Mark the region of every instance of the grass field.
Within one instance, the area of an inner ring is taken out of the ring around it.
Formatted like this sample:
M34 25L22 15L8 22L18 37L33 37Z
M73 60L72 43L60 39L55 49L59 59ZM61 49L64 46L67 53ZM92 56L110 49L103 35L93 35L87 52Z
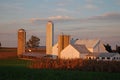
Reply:
M28 67L31 62L31 61L22 60L18 59L1 59L0 62L0 80L120 80L120 73L115 73L99 72L86 72L75 70L76 71L66 70L51 70L47 69L49 70L41 69L32 69L28 68Z
M29 68L29 66L31 63L31 61L27 60L21 60L16 58L17 54L17 52L16 48L4 48L0 49L0 80L120 80L120 73L115 73L99 72L87 72L76 70L58 70L42 69L33 69Z

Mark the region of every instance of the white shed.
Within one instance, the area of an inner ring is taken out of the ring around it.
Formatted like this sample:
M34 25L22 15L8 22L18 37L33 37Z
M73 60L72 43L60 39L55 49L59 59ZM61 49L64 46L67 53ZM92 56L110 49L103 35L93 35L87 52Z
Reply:
M102 42L100 40L96 39L91 40L87 39L85 40L77 40L75 43L75 44L80 45L85 45L90 52L95 53L106 53L108 51L106 51L104 46Z
M120 61L120 54L118 53L101 53L97 56L97 60L102 60L107 61L105 60L109 61L113 60L118 61Z
M85 59L87 54L91 53L89 51L85 46L86 45L73 45L69 44L65 49L61 51L60 58L65 59L72 59L81 58Z

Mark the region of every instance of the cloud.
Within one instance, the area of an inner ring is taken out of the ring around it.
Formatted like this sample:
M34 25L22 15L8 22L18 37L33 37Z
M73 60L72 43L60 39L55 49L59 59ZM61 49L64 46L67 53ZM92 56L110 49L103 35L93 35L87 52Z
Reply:
M67 16L50 16L52 17L48 17L48 19L55 20L62 20L69 19L73 19L71 17Z
M89 3L93 2L93 0L84 0Z
M106 23L111 22L111 24L114 23L116 23L120 21L120 13L116 13L108 12L110 13L105 13L101 15L89 17L87 18L75 18L67 16L51 16L47 18L31 18L29 21L32 23L37 23L37 24L41 22L45 22L49 20L55 21L60 23L61 22L67 21L72 22L79 22L80 20L81 23L88 22L96 22L101 23L102 22Z
M105 14L98 16L94 16L88 19L102 20L120 20L120 13L105 13Z
M115 0L115 3L120 6L120 0Z
M31 17L30 22L34 23L40 21L53 20L69 20L74 18L67 16L51 16L47 18L32 18Z
M2 2L0 4L0 10L3 11L17 11L15 12L19 11L19 12L24 10L24 8L23 8L21 3L17 3L7 2L6 3Z
M95 5L91 4L88 4L84 6L84 8L92 10L97 10L99 8Z
M84 9L93 10L98 10L99 8L97 4L101 4L103 2L100 0L101 1L91 0L85 0L86 4L85 3Z
M73 3L74 0L59 0L55 3L59 6L64 7Z
M57 8L56 11L61 12L68 12L68 10L66 9L61 8Z

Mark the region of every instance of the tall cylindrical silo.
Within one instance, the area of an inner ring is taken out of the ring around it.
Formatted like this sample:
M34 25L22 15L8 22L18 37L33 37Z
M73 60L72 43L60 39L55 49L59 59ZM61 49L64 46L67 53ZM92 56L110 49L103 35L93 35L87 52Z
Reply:
M19 58L23 53L25 53L25 49L26 41L26 31L23 29L19 29L18 32L18 43L17 54Z
M52 48L54 44L54 25L52 21L48 21L46 28L46 54L52 54Z

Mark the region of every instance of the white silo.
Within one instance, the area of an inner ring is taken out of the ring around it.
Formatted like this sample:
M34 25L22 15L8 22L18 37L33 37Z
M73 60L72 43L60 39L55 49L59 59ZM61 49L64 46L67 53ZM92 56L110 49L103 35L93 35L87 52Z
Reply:
M52 54L52 48L54 44L54 25L52 21L48 21L46 28L46 54Z

